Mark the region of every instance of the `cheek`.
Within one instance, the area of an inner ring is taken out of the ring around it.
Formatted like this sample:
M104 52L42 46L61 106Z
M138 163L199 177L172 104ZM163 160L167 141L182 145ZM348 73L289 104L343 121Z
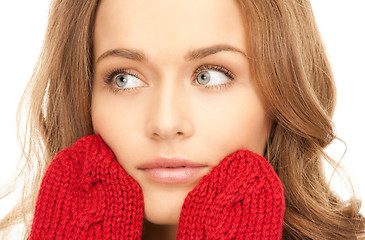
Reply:
M218 101L208 107L205 104L205 107L198 107L197 111L198 115L197 119L198 128L205 137L208 146L215 146L222 152L230 154L229 153L242 149L246 149L257 153L263 156L266 143L270 129L271 123L264 108L256 94L252 90L231 95L226 97L223 101Z
M138 146L138 140L140 131L138 126L139 122L136 116L141 114L136 107L130 104L125 99L122 101L115 96L108 94L94 92L92 99L92 111L91 109L94 132L102 137L105 142L111 149L120 161L124 168L128 168L128 163L124 163L122 159L130 159L134 149Z

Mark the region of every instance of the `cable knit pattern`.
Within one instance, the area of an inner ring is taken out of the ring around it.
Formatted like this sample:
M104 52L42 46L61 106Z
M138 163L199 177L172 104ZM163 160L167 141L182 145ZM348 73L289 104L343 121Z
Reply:
M99 136L89 136L81 139L72 146L58 153L49 166L42 182L36 205L35 213L30 236L30 240L51 239L140 239L142 234L143 218L143 197L142 192L137 182L128 175L117 161L113 153Z
M247 151L237 151L227 157L207 175L203 177L199 184L189 193L184 202L179 221L178 232L178 239L281 239L285 204L283 188L281 182L270 164L262 157L254 153Z
M142 191L137 182L125 172L116 159L113 153L103 141L100 136L93 135L82 138L71 147L59 152L49 166L43 179L37 200L35 212L30 236L30 240L49 239L141 239L143 226L143 211L144 207ZM284 210L284 198L283 189L280 181L270 164L263 157L248 151L237 151L227 157L207 175L200 182L186 197L180 216L177 239L281 239Z

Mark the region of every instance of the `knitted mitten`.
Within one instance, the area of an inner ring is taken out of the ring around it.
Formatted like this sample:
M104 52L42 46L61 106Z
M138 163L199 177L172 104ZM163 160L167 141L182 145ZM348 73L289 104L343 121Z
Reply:
M263 157L248 151L237 151L227 157L207 175L203 177L197 186L188 194L183 205L180 216L178 230L178 239L281 239L285 203L284 198L283 188L279 179L272 167Z
M37 200L34 218L29 239L130 239L140 239L142 234L143 216L143 198L141 188L124 170L117 161L113 153L100 137L95 135L82 138L72 146L58 153L49 166L43 179Z

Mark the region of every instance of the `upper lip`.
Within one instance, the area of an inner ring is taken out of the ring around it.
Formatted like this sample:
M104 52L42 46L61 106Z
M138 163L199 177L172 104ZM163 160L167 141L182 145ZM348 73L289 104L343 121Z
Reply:
M207 165L199 163L195 163L191 161L186 158L180 157L157 157L155 158L154 158L150 161L139 166L138 168L143 170L144 169L163 168L169 168L188 167L206 167Z

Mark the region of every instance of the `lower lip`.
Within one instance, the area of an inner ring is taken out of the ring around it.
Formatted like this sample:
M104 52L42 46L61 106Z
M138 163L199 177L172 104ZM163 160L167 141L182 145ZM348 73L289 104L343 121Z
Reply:
M154 168L142 169L147 175L148 177L154 181L164 183L184 183L195 180L198 175L199 172L205 168L203 167L182 167L180 168Z

